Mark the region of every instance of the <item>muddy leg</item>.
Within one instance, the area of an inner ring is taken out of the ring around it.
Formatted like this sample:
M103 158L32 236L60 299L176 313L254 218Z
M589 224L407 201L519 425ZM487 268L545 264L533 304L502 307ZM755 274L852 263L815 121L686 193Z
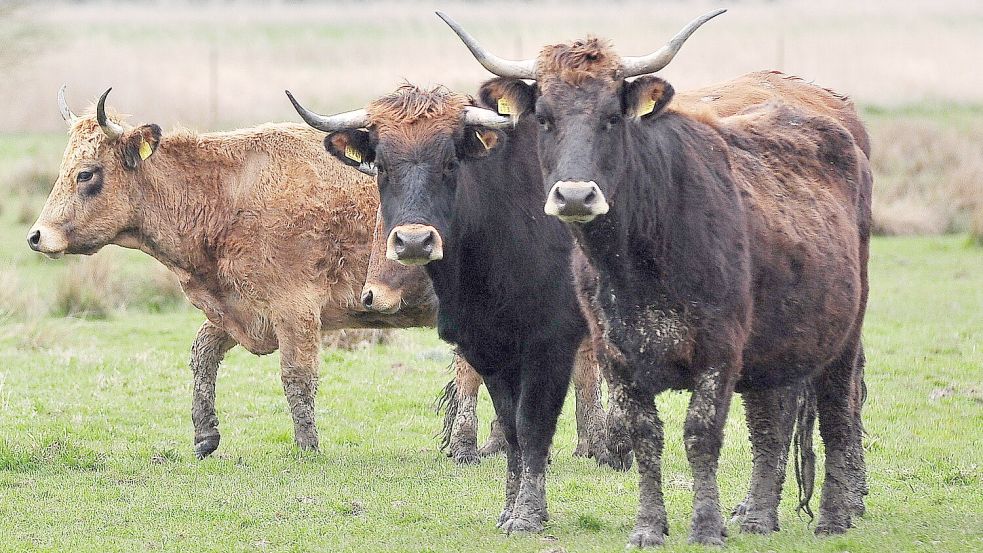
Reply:
M785 476L796 407L798 387L783 387L764 390L747 391L743 393L746 410L746 417L752 446L753 466L749 493L744 503L744 512L736 517L740 520L742 532L767 534L779 530L778 509Z
M578 444L574 452L575 456L594 458L600 464L608 464L606 428L606 418L601 399L600 375L599 368L591 340L586 337L579 347L574 363L573 380L575 391Z
M855 355L844 355L842 359L830 365L815 380L820 434L824 442L826 454L825 466L826 472L820 503L819 519L815 534L820 535L845 533L851 525L851 515L862 500L859 476L856 472L860 465L857 458L861 432L856 426L857 418L852 405L855 399L854 376Z
M662 423L658 416L653 394L637 389L618 388L616 395L622 403L631 437L639 474L639 506L635 526L629 538L629 546L642 547L662 545L669 530L662 489L661 462L664 441Z
M488 457L500 453L506 449L507 442L505 432L502 424L497 417L490 424L490 433L484 444L479 448L478 453L480 457Z
M619 396L624 390L620 387L610 384L611 380L608 378L609 399L608 400L609 408L606 419L606 425L608 460L611 467L620 471L629 471L633 464L632 437L629 427L627 415L625 411L625 402Z
M457 412L452 423L449 445L450 455L458 464L476 464L480 463L477 446L477 395L482 382L480 375L459 355L455 355L454 364L455 371Z
M862 345L860 343L853 373L853 381L854 399L852 407L854 414L854 425L857 434L853 443L851 458L852 486L853 490L851 507L854 515L862 517L865 513L865 506L864 499L869 493L865 456L862 442L864 433L864 429L862 421L862 409L865 402L867 393L864 375L866 360Z
M519 490L522 470L521 453L515 426L517 395L513 384L497 374L484 380L494 405L497 416L496 420L504 438L507 463L505 494L505 504L496 525L501 528L512 518L516 500Z
M220 441L219 425L215 410L215 389L218 369L225 355L236 343L225 331L206 321L200 328L192 345L190 365L194 376L194 384L192 406L192 418L194 429L194 450L198 459L202 459L216 450Z
M320 326L319 318L312 316L286 321L277 325L277 336L280 344L281 362L281 380L293 419L296 445L303 450L316 450L318 446L318 436L315 421L315 400L318 382Z
M724 426L733 389L733 375L737 373L733 368L736 359L728 362L708 363L697 375L684 426L684 440L687 456L694 478L694 494L692 524L689 542L707 545L723 545L725 535L719 500L719 493L716 476Z

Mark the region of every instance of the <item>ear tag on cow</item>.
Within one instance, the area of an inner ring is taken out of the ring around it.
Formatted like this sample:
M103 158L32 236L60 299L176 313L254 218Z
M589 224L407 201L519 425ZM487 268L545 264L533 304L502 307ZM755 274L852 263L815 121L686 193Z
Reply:
M652 113L656 104L655 100L650 98L649 100L640 106L638 113L638 118L648 114Z
M151 156L153 152L153 150L149 142L143 140L140 145L139 150L139 155L141 160L145 160Z
M361 152L349 144L345 149L345 156L350 159L358 163L361 163L363 159Z
M511 115L512 111L511 106L507 99L502 97L497 100L497 112L501 115Z
M490 149L488 142L486 140L483 135L481 131L475 131L475 134L478 139L482 144L486 150Z

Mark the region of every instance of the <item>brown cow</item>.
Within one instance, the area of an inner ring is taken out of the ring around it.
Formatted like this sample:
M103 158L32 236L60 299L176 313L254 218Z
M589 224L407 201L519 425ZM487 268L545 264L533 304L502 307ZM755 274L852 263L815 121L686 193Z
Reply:
M271 124L229 132L201 134L181 129L164 134L155 124L131 128L105 113L106 91L93 113L77 116L69 110L60 91L59 104L70 129L68 143L56 183L27 239L31 248L52 257L68 254L91 254L108 244L143 250L177 275L187 296L207 317L192 346L191 365L194 375L193 418L195 453L202 458L218 448L220 437L214 406L216 372L226 352L237 344L258 355L281 351L281 377L293 418L296 444L303 449L316 449L318 442L314 413L321 332L347 328L411 327L432 324L432 316L409 310L389 316L363 309L359 297L368 263L378 196L374 181L325 155L320 133L298 124Z
M365 308L386 314L405 313L417 320L428 320L431 327L436 324L436 298L429 278L421 267L402 265L386 257L387 242L381 212L377 215L367 275L361 298ZM477 395L483 382L481 376L459 355L454 355L454 378L446 387L439 404L445 411L442 446L457 463L464 464L478 463L480 458L503 451L505 447L505 435L497 420L492 421L490 436L482 447L477 447ZM578 440L573 455L593 458L602 464L607 464L620 470L627 470L631 464L630 450L609 456L606 445L606 416L601 402L600 371L591 344L585 341L577 355L572 376L575 390L577 430Z

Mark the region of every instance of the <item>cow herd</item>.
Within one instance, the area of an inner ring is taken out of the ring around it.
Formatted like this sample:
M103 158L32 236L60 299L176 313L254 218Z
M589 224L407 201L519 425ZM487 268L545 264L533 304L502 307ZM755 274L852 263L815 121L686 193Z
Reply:
M505 60L488 51L455 21L438 13L485 68L495 75L472 97L439 86L428 90L407 84L357 110L324 117L287 95L306 125L272 124L222 133L164 132L154 123L131 128L106 107L108 89L89 113L75 115L59 90L59 108L69 127L69 141L54 188L27 239L31 248L47 255L91 254L108 244L143 250L176 274L189 300L207 316L192 345L194 450L201 459L215 451L221 442L215 407L216 374L225 354L236 345L260 355L280 350L281 376L299 448L318 448L315 408L321 332L347 328L436 326L440 338L456 346L455 379L446 389L445 445L456 462L471 463L501 447L507 454L505 502L497 524L506 532L541 532L547 519L546 480L549 449L571 378L576 387L578 438L576 453L625 471L635 461L640 475L638 515L628 543L641 548L662 544L669 529L662 488L663 429L654 398L667 389L692 391L683 429L685 453L693 475L692 543L723 545L725 532L717 484L718 460L731 397L737 391L744 398L753 456L749 492L733 514L744 533L778 531L778 509L793 437L801 506L808 508L814 470L810 436L816 417L825 447L825 471L816 534L844 533L864 510L866 471L861 443L864 363L861 332L866 303L871 191L869 140L852 102L831 90L776 72L759 72L696 90L678 92L656 73L670 62L690 35L722 10L697 18L658 51L642 57L623 57L597 37L544 47L534 60ZM476 395L485 384L497 413L491 443L477 448ZM611 394L607 413L600 402L603 379Z

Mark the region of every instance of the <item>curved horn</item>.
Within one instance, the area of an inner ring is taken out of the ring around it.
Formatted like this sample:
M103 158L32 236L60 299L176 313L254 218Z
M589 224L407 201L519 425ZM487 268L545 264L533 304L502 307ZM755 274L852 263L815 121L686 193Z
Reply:
M59 90L57 96L58 107L65 122L71 125L77 117L70 109L65 98L65 91L67 87L67 84L63 84Z
M295 109L304 121L313 128L326 132L331 132L349 129L365 128L370 124L366 109L360 109L342 113L331 116L323 116L315 113L303 107L293 96L288 89L285 92Z
M457 34L474 56L479 63L492 73L499 76L523 79L535 79L535 59L517 60L507 60L496 56L483 47L466 31L455 21L438 10L436 14Z
M503 117L492 111L487 109L471 106L465 106L465 117L464 122L468 125L475 125L499 129L505 128L511 126L511 119L508 117Z
M108 119L105 109L105 101L112 88L108 88L101 96L97 104L96 114L98 123L109 140L115 140L122 136L124 130L121 125Z
M622 65L625 78L657 72L669 64L685 42L698 28L711 19L727 11L726 9L720 9L704 15L692 21L685 27L664 46L655 52L646 56L632 57L622 57Z

